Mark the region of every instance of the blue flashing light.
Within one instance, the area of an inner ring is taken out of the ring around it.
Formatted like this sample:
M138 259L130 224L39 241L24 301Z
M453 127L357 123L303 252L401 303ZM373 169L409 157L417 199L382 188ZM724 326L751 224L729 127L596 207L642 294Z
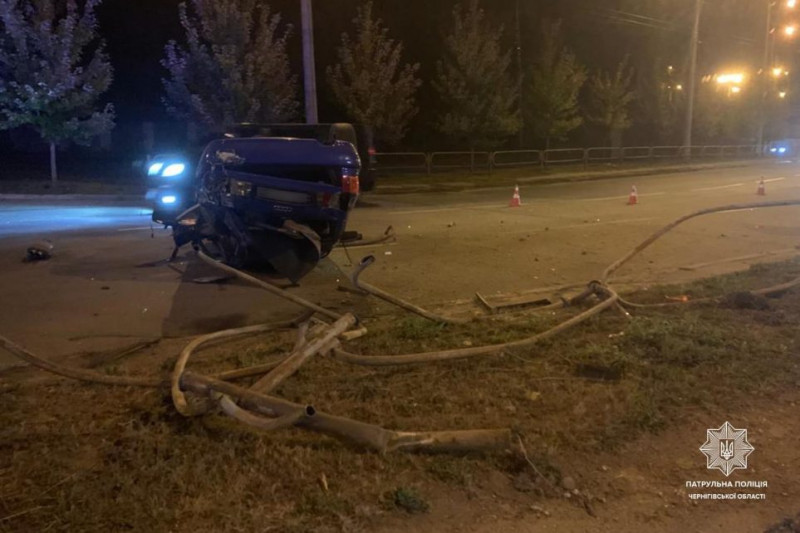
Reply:
M148 175L151 176L157 175L160 172L164 165L162 162L158 162L151 164L148 168Z
M778 149L776 147L772 147L771 149L770 147L770 153L777 153Z
M786 147L781 147L778 149L778 153L781 154L782 154L786 153L787 149Z
M162 175L164 177L172 177L177 176L181 174L185 171L185 165L182 163L174 163L169 165L163 170Z
M161 197L161 202L164 204L175 204L177 201L177 197L174 195L166 195Z

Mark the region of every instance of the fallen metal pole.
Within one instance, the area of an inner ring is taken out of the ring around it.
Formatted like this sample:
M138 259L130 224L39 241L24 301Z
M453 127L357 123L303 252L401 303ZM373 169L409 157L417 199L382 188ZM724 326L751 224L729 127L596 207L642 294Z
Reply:
M322 433L384 453L397 450L402 451L456 452L503 449L510 448L512 435L510 429L495 429L433 432L400 432L342 417L326 414L305 406L263 394L219 380L190 372L183 372L180 384L182 388L205 397L218 393L238 399L241 406L274 418L282 418L284 422L301 411L306 415L295 421L294 426ZM0 336L0 344L10 352L33 365L58 375L88 382L127 386L142 386L156 388L169 385L169 380L154 378L137 378L107 375L94 371L76 369L58 364L33 354L4 337Z
M335 358L341 361L353 364L368 366L389 366L424 363L439 361L462 359L493 354L509 349L529 347L568 329L615 305L619 298L613 290L598 285L596 290L607 293L607 298L595 306L548 330L528 338L506 343L479 347L456 349L433 352L398 355L373 355L367 356L355 354L338 349L334 349L332 353Z
M389 430L379 426L328 414L314 410L312 414L307 413L296 421L295 426L325 434L384 453L394 451L459 452L510 449L512 442L512 433L510 429L489 429L454 431L410 432ZM307 407L248 389L188 371L182 377L181 386L185 389L199 395L207 396L214 393L220 393L238 400L239 405L247 409L275 418L290 416Z
M275 286L213 259L198 249L197 252L198 257L206 263L218 269L233 275L245 281L261 288L271 293L308 309L316 312L335 320L341 318L340 314L334 312L324 308L305 299L292 294Z
M186 398L179 385L180 379L193 352L201 346L211 341L246 335L255 334L293 326L309 319L311 315L307 312L300 316L291 320L279 323L250 326L225 330L201 336L193 340L183 349L176 362L171 377L171 394L176 410L185 416L192 416L204 413L205 409L196 411L190 407Z
M241 408L229 397L223 394L219 394L219 403L223 412L229 416L241 422L265 431L272 431L293 426L302 418L306 416L313 416L315 411L313 407L307 406L294 412L284 415L278 418L267 418L255 415L246 410Z
M729 211L736 211L760 208L783 207L800 205L800 200L788 200L784 201L763 202L748 204L733 204L719 207L703 209L682 217L665 226L656 232L624 256L610 265L602 274L601 280L604 284L612 274L637 255L652 244L661 237L679 225L691 219L710 214Z
M389 225L382 236L377 238L367 240L363 240L355 241L351 243L340 242L338 246L347 248L351 248L367 246L384 243L390 240L394 240L396 237L393 226Z
M328 350L332 347L332 343L338 343L337 337L356 323L356 319L352 314L348 313L333 324L322 336L304 345L285 359L273 370L252 385L252 390L264 393L268 393L275 389L279 384L292 375L307 361L314 355L322 351Z
M392 304L430 320L435 322L453 324L465 324L471 321L468 319L459 319L446 317L431 312L396 297L374 286L359 280L359 277L366 268L375 262L375 257L370 255L363 258L351 275L351 281L355 287Z

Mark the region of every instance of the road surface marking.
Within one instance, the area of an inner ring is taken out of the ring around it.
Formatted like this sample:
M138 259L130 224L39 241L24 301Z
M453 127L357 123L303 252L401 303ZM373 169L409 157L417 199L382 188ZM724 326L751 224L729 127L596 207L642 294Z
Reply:
M711 191L715 190L719 190L731 188L740 187L746 185L743 183L732 184L728 185L711 187L692 189L692 192Z
M630 197L626 195L624 196L617 196L594 198L576 198L575 201L596 201L619 200L624 200ZM637 197L649 197L666 195L666 192L657 192L653 193L639 193Z
M778 177L780 178L765 179L764 182L767 183L782 181L786 180L786 178L784 177Z

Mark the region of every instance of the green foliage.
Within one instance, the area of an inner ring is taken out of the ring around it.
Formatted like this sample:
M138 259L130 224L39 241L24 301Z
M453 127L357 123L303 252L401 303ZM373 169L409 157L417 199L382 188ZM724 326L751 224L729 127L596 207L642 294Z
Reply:
M168 111L177 118L190 121L207 130L219 132L227 125L238 122L280 122L296 117L298 109L296 76L292 76L286 49L290 27L284 33L279 32L280 16L271 14L268 6L255 0L191 0L191 13L185 2L179 5L180 20L186 34L186 47L179 46L174 40L168 43L161 63L169 72L169 78L162 80L166 94L164 101Z
M531 85L525 107L527 123L536 138L544 141L547 148L552 140L564 140L568 134L582 124L583 120L579 113L578 97L586 78L585 68L579 64L575 56L562 43L560 22L544 22L543 27L543 40L539 57L533 69L531 77Z
M636 91L640 96L636 102L642 113L642 122L649 124L658 137L656 138L663 143L670 144L677 142L680 127L683 121L683 113L686 103L686 90L678 90L678 86L685 87L671 76L665 63L661 61L649 66L649 71L641 78Z
M518 110L516 85L509 76L510 53L501 49L502 28L492 27L476 0L467 0L467 5L459 4L453 9L452 32L444 38L444 58L437 63L437 78L434 85L440 96L445 110L439 121L438 129L454 141L467 144L472 148L490 148L498 145L520 130L521 124Z
M420 64L401 64L403 45L388 37L388 29L382 26L382 21L373 17L373 3L369 2L358 9L357 16L353 21L356 28L355 40L343 33L338 53L338 64L327 69L328 80L335 97L356 122L373 126L377 140L395 146L404 138L409 121L417 114L414 98L417 89L421 83L416 75Z
M109 104L101 111L95 111L97 100L108 88L112 80L112 70L102 42L97 39L97 25L94 11L101 0L86 0L81 8L76 1L70 0L65 3L54 0L0 0L0 122L0 129L9 129L27 125L32 127L54 148L55 143L70 140L80 144L89 144L94 137L113 128L114 108ZM56 177L54 164L51 169L54 182Z
M628 59L624 58L619 64L613 75L606 72L599 72L592 77L589 84L591 109L588 119L604 127L609 133L612 146L621 146L621 133L631 126L629 107L635 96L631 88L631 84L633 76L633 71L628 65Z
M414 488L400 487L388 494L389 500L398 508L412 514L423 513L427 512L430 508L428 502L424 500Z
M714 83L702 83L698 85L695 103L694 132L700 142L717 142L722 143L751 141L755 139L756 129L759 119L760 96L758 90L752 87L745 87L740 94L731 93L728 87L722 87Z

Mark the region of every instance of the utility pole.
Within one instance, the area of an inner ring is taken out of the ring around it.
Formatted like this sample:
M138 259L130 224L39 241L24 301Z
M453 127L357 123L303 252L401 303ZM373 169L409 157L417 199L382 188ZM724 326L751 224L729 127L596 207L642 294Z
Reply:
M762 92L761 97L761 111L759 114L759 121L757 145L759 155L764 154L764 137L766 125L766 103L769 91L768 78L772 60L772 10L775 2L771 0L767 0L767 10L765 38L761 77Z
M518 76L517 80L518 98L518 106L520 113L520 118L522 119L524 111L523 104L523 70L522 57L521 34L520 7L519 0L516 0L515 4L516 40L516 55ZM522 148L524 143L524 126L520 128L518 138L519 148Z
M302 35L303 53L304 77L305 108L306 122L310 124L318 123L315 66L314 49L313 26L313 16L311 0L301 0Z
M697 63L699 32L702 8L702 0L696 0L694 21L690 46L690 62L688 84L688 99L686 111L685 127L683 145L684 153L684 157L688 159L691 158L692 137L694 104L696 91Z

